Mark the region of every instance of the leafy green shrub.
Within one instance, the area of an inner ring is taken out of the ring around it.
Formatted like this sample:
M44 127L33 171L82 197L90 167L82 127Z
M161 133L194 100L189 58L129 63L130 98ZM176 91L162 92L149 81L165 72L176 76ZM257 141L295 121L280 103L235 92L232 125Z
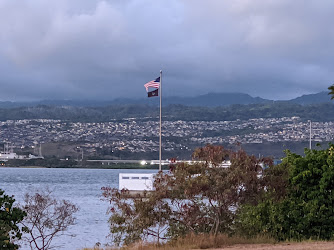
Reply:
M275 190L269 182L268 187L268 191L261 201L256 206L248 205L243 206L239 211L238 222L239 230L249 236L256 234L266 234L279 240L295 239L293 240L313 239L326 240L333 239L334 234L334 148L332 144L329 149L323 150L312 150L306 149L304 157L287 151L280 168L282 173L286 173ZM266 172L265 178L272 178L273 171ZM281 196L279 198L276 189L280 191Z
M19 208L13 206L15 200L14 198L4 194L4 191L0 189L0 249L17 249L19 246L13 242L14 240L21 239L22 234L20 229L17 224L22 221L26 214L24 211Z

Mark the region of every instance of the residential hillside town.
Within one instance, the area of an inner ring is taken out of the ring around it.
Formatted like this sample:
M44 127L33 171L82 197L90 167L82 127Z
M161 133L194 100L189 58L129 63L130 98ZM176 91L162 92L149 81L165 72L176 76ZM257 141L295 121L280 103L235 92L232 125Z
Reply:
M41 146L44 152L48 148L43 146L52 143L66 142L73 145L73 150L79 152L84 151L86 155L95 152L113 153L118 151L139 152L158 152L158 121L143 121L139 119L131 118L120 121L114 121L97 123L67 122L59 120L43 119L9 120L0 122L0 143L9 144L12 150L16 151L29 148L34 150L35 155L41 155ZM208 143L215 144L253 144L283 142L307 142L310 137L310 121L303 121L298 117L266 118L244 120L226 121L164 121L162 125L163 148L164 152L179 150L185 150L204 145ZM312 122L311 138L313 142L327 142L333 140L334 122Z

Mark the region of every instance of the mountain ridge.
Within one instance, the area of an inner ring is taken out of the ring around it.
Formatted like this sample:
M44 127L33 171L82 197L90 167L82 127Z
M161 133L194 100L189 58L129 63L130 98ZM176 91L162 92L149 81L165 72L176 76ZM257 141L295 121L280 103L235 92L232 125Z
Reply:
M186 106L200 106L209 107L228 106L238 104L242 105L271 103L275 102L292 103L303 105L326 103L331 102L330 96L325 91L317 93L304 95L290 100L272 100L259 97L253 97L248 94L242 93L209 93L192 97L187 97L171 96L163 98L163 106L175 104L180 104ZM159 98L117 98L109 101L87 100L48 100L25 102L20 102L0 101L0 108L4 108L25 107L42 105L53 106L63 106L86 107L99 107L115 105L120 105L137 104L157 106L159 105Z

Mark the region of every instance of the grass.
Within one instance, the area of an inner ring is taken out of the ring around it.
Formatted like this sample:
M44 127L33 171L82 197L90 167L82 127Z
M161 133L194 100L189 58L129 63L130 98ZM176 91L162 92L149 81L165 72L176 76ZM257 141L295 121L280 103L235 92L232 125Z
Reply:
M272 239L264 237L259 237L248 239L241 237L235 236L231 237L222 234L215 237L216 236L205 234L201 234L197 235L191 234L183 238L180 238L174 241L159 245L152 243L139 242L135 244L128 246L120 248L121 250L172 250L195 249L204 249L225 247L238 244L273 244L277 242ZM94 248L86 248L82 250L114 250L119 248L102 248L96 247Z
M265 237L259 237L247 239L247 238L235 236L230 237L223 234L215 236L211 235L204 234L196 235L192 234L179 239L174 242L169 243L170 247L176 247L176 249L195 249L193 248L201 249L216 248L229 246L239 244L272 244L277 242L272 239Z

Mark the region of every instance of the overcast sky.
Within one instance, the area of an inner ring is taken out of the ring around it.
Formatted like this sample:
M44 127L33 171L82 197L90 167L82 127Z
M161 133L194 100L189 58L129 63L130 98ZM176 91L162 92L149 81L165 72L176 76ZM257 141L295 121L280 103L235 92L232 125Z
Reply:
M163 69L163 94L170 96L190 96L212 92L240 92L271 99L288 99L305 94L327 91L327 87L334 83L334 0L164 0L0 0L0 100L81 99L101 99L106 100L122 97L146 97L145 83L159 76L159 70Z

